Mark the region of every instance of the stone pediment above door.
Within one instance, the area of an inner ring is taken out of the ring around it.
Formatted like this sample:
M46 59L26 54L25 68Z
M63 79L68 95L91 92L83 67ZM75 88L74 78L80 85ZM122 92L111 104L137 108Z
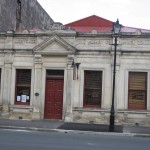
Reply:
M57 35L54 35L52 36L40 43L38 45L33 48L33 52L38 53L44 55L63 55L74 54L76 51L75 47L74 47L71 45L66 41Z

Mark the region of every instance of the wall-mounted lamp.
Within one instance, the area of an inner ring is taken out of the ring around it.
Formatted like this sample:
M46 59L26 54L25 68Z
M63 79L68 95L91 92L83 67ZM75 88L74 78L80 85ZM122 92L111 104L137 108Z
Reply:
M71 66L73 69L73 80L77 80L76 79L78 80L78 73L79 65L82 63L75 63L73 58L72 66Z

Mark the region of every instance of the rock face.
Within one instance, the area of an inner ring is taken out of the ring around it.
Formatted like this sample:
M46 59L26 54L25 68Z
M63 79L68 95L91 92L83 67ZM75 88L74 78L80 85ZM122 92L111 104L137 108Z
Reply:
M33 28L37 28L44 29L49 24L53 23L53 21L52 19L36 0L1 0L0 3L0 19L1 17L0 26L0 31L15 30L16 30L16 28L28 29ZM18 24L18 17L20 18ZM19 14L20 16L20 17L18 16ZM19 7L20 6L22 7Z

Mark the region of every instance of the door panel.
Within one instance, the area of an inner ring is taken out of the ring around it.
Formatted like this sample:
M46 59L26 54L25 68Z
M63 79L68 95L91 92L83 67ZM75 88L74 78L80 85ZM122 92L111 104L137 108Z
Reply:
M47 79L46 82L46 88L45 105L45 118L48 119L62 119L62 114L63 98L63 79Z

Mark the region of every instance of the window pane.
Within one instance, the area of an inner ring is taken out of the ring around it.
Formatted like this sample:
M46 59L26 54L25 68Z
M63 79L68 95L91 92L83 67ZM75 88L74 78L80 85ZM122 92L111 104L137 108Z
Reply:
M15 100L18 102L30 102L30 87L18 87L16 88L17 92L16 90L18 98L18 99ZM19 98L19 96L20 96L20 97ZM19 101L19 99L20 99L20 100Z
M146 97L145 93L146 95L145 91L131 90L130 89L129 96L129 100L140 101L145 101Z
M26 84L31 84L31 70L24 69L22 70L17 70L17 84L25 85Z
M94 89L86 89L85 92L85 103L91 105L100 105L101 101L101 94L100 90L96 89L98 90Z
M147 73L143 72L130 72L129 75L129 84L128 99L128 103L129 109L146 109L147 93Z
M17 69L16 72L16 94L15 103L18 104L29 104L30 100L30 96L31 84L31 70L29 69Z
M100 106L101 104L102 88L102 72L100 71L85 71L85 80L84 95L84 105L95 105Z
M47 70L46 72L48 76L64 76L64 70Z
M131 72L130 75L130 80L129 85L130 89L136 89L145 90L146 88L146 74L144 73L139 72L141 73L133 72Z

